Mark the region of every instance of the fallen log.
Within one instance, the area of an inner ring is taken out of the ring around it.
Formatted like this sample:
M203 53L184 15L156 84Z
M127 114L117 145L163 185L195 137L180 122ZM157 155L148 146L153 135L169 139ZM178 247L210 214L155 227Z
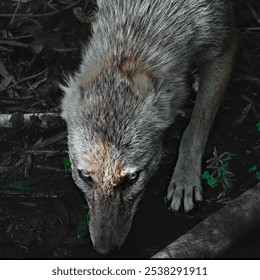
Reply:
M229 249L232 244L238 239L249 233L255 229L260 225L260 182L255 187L251 188L234 200L230 202L221 209L206 219L201 222L196 226L185 234L157 253L151 258L162 258L166 259L170 258L185 259L217 258L218 257Z
M46 126L46 123L51 119L56 119L61 118L59 114L57 113L29 113L25 114L19 113L15 113L13 114L0 114L0 128L12 128L16 122L17 117L19 117L19 120L24 123L28 123L32 122L32 119L36 117L41 121L41 123L40 121L41 126Z

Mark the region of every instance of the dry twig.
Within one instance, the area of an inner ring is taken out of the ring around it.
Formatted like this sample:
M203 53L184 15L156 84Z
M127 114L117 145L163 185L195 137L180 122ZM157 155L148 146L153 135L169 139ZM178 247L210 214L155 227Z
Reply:
M0 88L0 92L3 91L8 90L13 88L17 85L24 82L31 80L37 77L42 75L43 74L49 69L47 68L42 71L36 74L26 77L22 79L21 79L8 87L3 89Z
M74 7L82 1L83 0L78 0L71 4L66 7L63 8L59 10L47 13L39 14L34 14L30 13L26 14L16 14L16 17L45 17L52 16L56 15L73 7ZM13 17L14 14L0 14L0 19L1 17L4 18Z
M24 114L22 115L24 123L29 123L32 121L31 118L36 117L40 119L41 120L41 124L42 126L46 125L46 123L45 119L52 118L60 118L60 115L56 113L40 113L36 114L31 113L29 114ZM12 114L0 114L0 127L3 128L10 128L13 126L12 119L14 115Z
M255 11L250 4L251 3L247 3L247 5L249 8L253 16L259 25L260 25L260 19Z
M0 40L0 45L14 46L14 47L29 48L30 46L30 45L23 43L12 40L9 41L5 40Z
M13 22L16 16L21 3L21 0L19 0L17 4L16 8L9 24L9 27Z
M67 131L64 131L47 139L38 143L35 144L30 148L35 149L39 149L44 148L61 140L67 136Z

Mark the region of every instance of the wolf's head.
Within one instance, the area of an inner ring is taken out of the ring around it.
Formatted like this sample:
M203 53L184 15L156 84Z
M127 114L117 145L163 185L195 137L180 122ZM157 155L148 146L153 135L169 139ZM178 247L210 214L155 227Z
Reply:
M62 104L62 116L67 121L68 132L69 153L72 165L72 172L75 182L85 195L90 211L89 227L92 241L97 251L104 254L116 247L120 247L126 238L130 230L133 217L147 181L158 165L161 153L161 141L162 133L170 122L170 103L167 99L167 93L163 94L157 79L146 71L138 69L136 71L123 64L120 66L109 69L93 67L79 73L69 80L67 86L63 87L65 94Z

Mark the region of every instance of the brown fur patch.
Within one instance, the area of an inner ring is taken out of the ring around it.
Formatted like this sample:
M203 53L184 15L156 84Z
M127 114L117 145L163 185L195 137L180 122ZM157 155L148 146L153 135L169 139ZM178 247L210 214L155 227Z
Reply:
M153 73L149 67L137 61L139 60L133 56L128 56L128 57L124 59L119 67L119 72L123 75L134 84L140 93L146 93L146 97L147 96L154 91L153 90L158 82L159 78Z
M122 173L122 165L120 161L112 156L112 150L113 148L109 146L106 140L101 139L93 145L93 149L92 156L90 159L91 163L87 168L88 172L90 172L94 181L97 186L102 187L107 187L109 188L114 187L121 181Z
M103 65L99 64L95 65L90 65L86 70L86 76L82 77L82 81L80 86L80 90L82 99L86 90L90 85L97 82L100 77L109 71L118 71L121 75L126 77L131 83L133 83L140 93L146 93L144 97L152 93L157 83L158 83L159 77L154 74L149 67L139 62L141 60L133 56L129 56L122 60L119 66L117 62L116 64L116 59L112 59Z
M97 83L99 78L107 72L110 71L112 71L115 60L113 59L109 59L111 60L106 61L101 64L92 64L86 67L85 75L86 76L82 77L82 81L80 85L80 90L82 95L84 95L85 90L92 84Z

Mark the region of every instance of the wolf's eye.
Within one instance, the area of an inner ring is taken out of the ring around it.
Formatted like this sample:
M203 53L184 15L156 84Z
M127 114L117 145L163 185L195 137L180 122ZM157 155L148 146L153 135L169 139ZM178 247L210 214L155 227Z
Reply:
M92 186L93 184L93 180L89 172L82 170L78 170L78 173L82 180L86 182L88 185Z
M127 182L131 184L135 183L138 179L139 175L139 172L132 172L134 173L129 173L126 177Z

